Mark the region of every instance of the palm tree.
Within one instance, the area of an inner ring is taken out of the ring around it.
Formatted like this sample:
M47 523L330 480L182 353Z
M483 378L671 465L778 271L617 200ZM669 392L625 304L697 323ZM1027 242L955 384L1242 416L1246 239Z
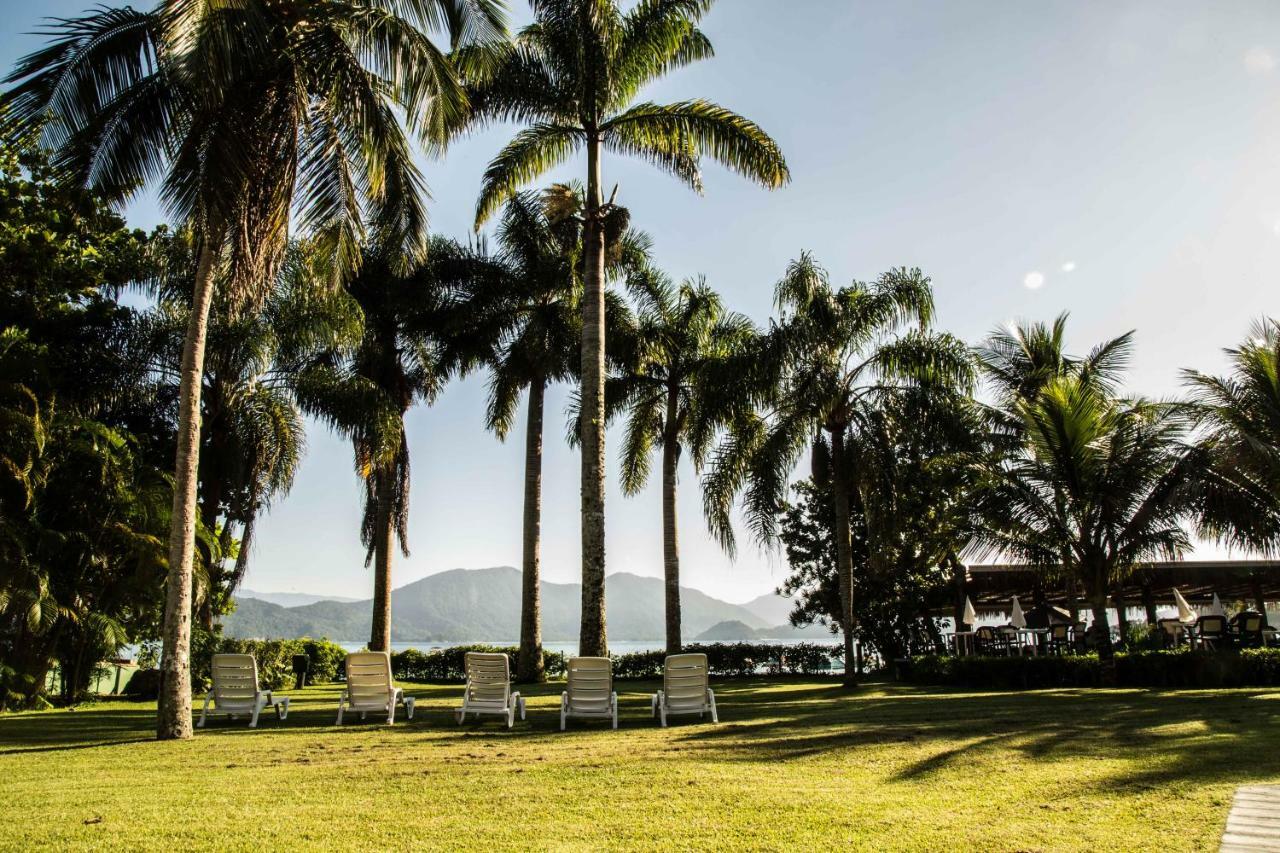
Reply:
M325 235L339 275L357 267L363 214L373 220L383 243L398 242L412 256L426 245L422 181L395 110L403 107L424 139L442 139L465 117L465 99L446 57L422 33L445 25L453 42L489 35L504 26L498 0L430 0L420 3L297 0L210 4L164 0L153 12L104 8L50 28L51 44L19 61L1 104L7 131L20 134L41 126L41 139L66 181L95 188L109 198L125 199L147 184L157 184L171 220L192 226L200 237L191 311L183 353L163 653L158 738L191 737L189 648L197 502L200 397L209 311L219 268L233 297L250 297L269 280L286 244L292 207L299 206L302 228Z
M318 282L313 246L293 242L258 306L237 309L224 293L216 294L211 312L203 380L198 494L200 518L206 529L218 531L221 560L208 566L209 582L197 597L199 618L207 630L212 628L214 614L236 591L247 570L257 515L274 500L287 495L306 445L303 417L292 394L292 378L320 349L359 334L359 317L339 295ZM189 321L191 288L190 233L178 233L164 243L160 276L151 289L159 304L141 319L144 349L154 355L152 369L162 383L175 389L179 382L184 333ZM235 554L234 566L225 566L225 557ZM238 531L238 548L231 547Z
M374 565L373 617L369 649L389 651L391 631L391 570L395 542L408 557L408 517L410 486L410 457L404 419L412 405L432 402L464 360L462 348L469 345L469 335L451 333L459 319L458 292L438 277L435 265L455 264L460 249L445 239L432 240L428 261L403 274L397 273L403 262L378 247L369 247L359 272L347 281L344 289L363 319L362 333L353 348L343 345L325 354L301 373L296 391L304 408L352 440L356 468L365 490L361 538L367 550L366 562Z
M827 274L807 253L791 263L776 289L776 303L782 317L752 346L730 363L723 380L708 383L727 399L755 403L758 409L734 413L728 436L716 452L704 486L704 508L714 534L730 549L734 542L730 516L735 496L743 492L748 521L759 540L773 541L791 473L808 447L815 471L830 470L834 497L841 625L844 634L846 683L855 682L853 583L850 498L856 486L850 466L852 429L862 403L896 385L938 385L965 390L971 382L972 367L967 349L954 337L928 332L934 308L929 280L918 270L894 269L870 283L855 282L838 290L831 287ZM735 374L745 378L741 383L730 381Z
M514 121L527 125L489 164L477 204L477 226L523 185L585 149L587 174L584 217L585 271L582 316L580 443L582 447L582 618L579 648L584 656L607 653L604 601L605 351L605 221L615 206L603 198L602 155L605 150L645 158L700 192L699 157L706 155L771 189L790 179L778 145L754 123L716 104L699 99L664 105L634 101L641 88L670 71L712 55L711 44L696 25L712 4L710 0L642 0L624 13L614 0L533 0L534 23L523 29L512 43L493 50L463 51L459 63L469 80L468 93L478 121Z
M1211 475L1205 479L1199 520L1202 533L1231 545L1263 553L1273 553L1280 544L1280 324L1268 317L1254 324L1245 343L1226 350L1232 373L1224 378L1187 370L1183 377L1192 390L1192 408L1199 425L1206 431L1201 443L1211 463Z
M523 514L522 599L517 676L522 682L544 681L541 629L540 574L542 458L545 390L550 383L569 381L576 375L576 357L580 343L579 285L580 229L565 220L552 221L542 197L533 191L513 195L505 205L497 234L500 250L492 262L495 275L471 274L472 308L488 331L480 331L480 338L495 341L488 360L491 367L486 423L502 440L511 432L521 392L527 389Z
M1132 351L1133 331L1097 344L1084 358L1066 353L1065 338L1068 314L1062 313L1049 325L1039 322L1016 322L994 329L975 352L983 376L994 397L993 405L981 406L988 425L993 453L1016 458L1023 448L1024 423L1018 407L1034 402L1045 385L1058 378L1073 376L1111 396L1116 393ZM1058 569L1069 562L1069 555L1063 554L1058 564L1042 568L1047 580L1065 583L1065 599L1073 617L1077 610L1076 576Z
M685 448L699 470L706 459L716 425L725 421L725 411L707 411L707 402L715 397L699 392L703 379L752 339L755 329L745 316L725 310L719 295L702 281L687 281L677 287L661 273L648 267L629 277L629 286L639 303L635 328L621 349L630 350L626 369L606 385L610 418L625 413L628 425L622 451L622 488L627 495L637 494L649 479L651 450L660 446L662 453L662 506L666 644L668 654L678 654L682 646L678 534L676 513L678 464Z
M1019 403L1016 410L1022 422L1021 451L994 464L991 484L978 502L979 541L999 552L1040 567L1061 564L1066 572L1084 584L1093 613L1099 655L1106 660L1113 656L1106 608L1111 587L1142 562L1175 558L1191 547L1182 520L1189 514L1195 493L1197 457L1186 447L1187 419L1180 405L1117 398L1076 373L1047 380L1033 399Z

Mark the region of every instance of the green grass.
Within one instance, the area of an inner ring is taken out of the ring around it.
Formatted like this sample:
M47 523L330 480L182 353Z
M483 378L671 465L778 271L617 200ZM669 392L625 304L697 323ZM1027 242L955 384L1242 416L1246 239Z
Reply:
M664 731L648 719L647 684L622 683L623 725L616 733L600 722L571 722L570 732L558 732L558 684L529 691L529 719L508 732L496 719L456 726L451 715L460 687L412 685L420 710L410 723L351 722L335 729L336 687L309 688L294 696L294 710L282 724L269 711L257 731L220 718L189 742L152 742L153 708L142 703L111 702L67 710L0 716L0 847L418 849L462 847L512 849L692 848L1029 850L1098 849L1215 850L1235 785L1280 780L1280 695L1261 690L973 692L874 684L849 693L825 681L718 681L719 727L685 717Z

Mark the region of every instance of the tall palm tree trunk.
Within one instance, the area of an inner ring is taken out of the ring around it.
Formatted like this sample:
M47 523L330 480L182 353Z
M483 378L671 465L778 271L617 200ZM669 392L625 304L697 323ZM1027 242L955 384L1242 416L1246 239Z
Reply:
M668 654L679 654L682 648L681 629L681 610L677 515L677 473L680 450L677 419L678 415L678 390L673 388L668 393L666 420L666 433L663 439L662 499L666 650Z
M845 428L841 426L830 430L836 531L837 569L839 585L841 616L840 621L843 633L844 647L844 682L848 687L857 683L857 674L853 636L853 625L852 552L848 474L845 468L844 435Z
M391 569L394 540L394 518L391 510L394 472L384 465L378 467L372 475L375 479L375 491L377 503L375 539L374 543L375 579L371 633L369 649L373 651L390 651L391 613Z
M540 530L543 420L545 381L538 380L530 383L527 420L523 529L522 598L520 640L517 671L518 679L523 682L540 682L545 680L542 648L540 598Z
M162 636L161 681L156 732L158 739L183 739L192 737L190 649L197 499L202 378L208 321L214 289L215 248L219 241L212 232L202 238L195 279L192 306L185 340L181 368L179 413L165 611Z
M581 364L581 413L579 423L581 451L582 596L579 653L585 656L603 656L607 654L605 603L605 528L604 505L605 470L604 341L604 236L601 219L600 139L592 134L587 143L588 173L585 219L585 262Z

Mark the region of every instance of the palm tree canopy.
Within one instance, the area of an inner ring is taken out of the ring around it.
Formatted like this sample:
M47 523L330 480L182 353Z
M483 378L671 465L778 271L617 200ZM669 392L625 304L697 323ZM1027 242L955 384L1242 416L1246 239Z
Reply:
M711 0L641 0L624 14L613 0L534 0L534 22L520 31L511 43L459 50L458 64L466 78L474 118L481 122L509 121L527 125L494 159L486 171L476 211L477 225L489 218L514 192L596 140L607 150L643 158L701 192L700 157L707 156L771 189L789 181L789 173L779 147L757 124L705 99L663 104L633 102L642 88L668 72L712 55L711 45L697 25L712 4Z
M1207 479L1202 497L1201 527L1204 534L1233 545L1265 553L1274 553L1280 541L1280 323L1267 317L1255 323L1243 345L1225 350L1232 370L1228 376L1219 377L1188 370L1183 375L1192 392L1192 410L1204 431L1203 446L1212 463L1213 477Z
M1102 570L1104 584L1144 561L1175 558L1191 547L1183 522L1193 507L1198 457L1185 442L1189 424L1184 408L1176 404L1119 399L1077 374L1047 380L1036 397L1017 405L1025 440L1021 452L998 462L997 477L980 502L980 542L1000 554L1046 568L1062 561L1090 572Z
M933 307L930 281L917 269L894 268L870 283L856 281L844 288L832 288L826 271L807 253L789 265L775 292L780 318L750 346L728 362L722 375L708 382L725 399L712 404L735 412L726 438L714 452L711 469L704 482L704 510L714 533L728 549L734 546L730 515L734 499L741 491L748 523L759 541L772 540L791 474L807 447L820 454L825 447L820 432L843 432L852 424L860 401L905 386L943 387L967 392L973 384L974 369L968 348L955 337L930 331Z
M622 451L622 486L625 494L635 494L643 488L650 472L652 450L663 447L669 436L675 439L678 452L687 446L696 467L702 467L718 428L728 419L726 410L712 410L708 404L724 397L701 392L707 379L749 343L757 330L746 316L725 309L721 297L702 279L688 280L676 285L664 274L648 265L631 271L626 282L638 305L634 323L611 339L623 367L605 386L609 419L625 413L628 420ZM674 412L667 411L669 402L674 403Z
M156 181L171 220L195 225L203 237L227 246L231 285L242 289L265 280L283 253L292 208L296 206L303 229L325 235L342 271L356 268L366 219L384 243L397 243L412 257L425 248L425 189L396 112L403 109L424 139L442 139L466 117L466 97L447 57L423 32L445 28L454 45L504 32L502 4L494 0L429 0L370 2L311 0L185 3L165 0L152 12L102 8L78 18L55 20L45 33L54 40L18 63L2 102L6 132L24 133L39 128L42 144L55 152L54 164L63 177L121 201Z

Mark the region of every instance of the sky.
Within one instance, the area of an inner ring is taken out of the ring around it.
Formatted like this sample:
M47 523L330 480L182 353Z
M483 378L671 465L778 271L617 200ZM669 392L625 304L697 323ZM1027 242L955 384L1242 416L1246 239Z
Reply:
M1223 348L1243 340L1253 319L1280 311L1280 5L1270 0L1027 0L910 0L899 2L721 0L704 21L716 58L674 73L641 94L655 102L707 97L754 119L780 143L793 175L789 186L771 193L708 163L703 197L646 165L606 156L603 179L654 240L656 262L676 279L704 274L731 307L763 324L771 314L773 287L790 259L810 250L839 286L898 266L921 267L934 283L938 326L976 344L989 330L1015 319L1046 320L1068 310L1070 350L1077 352L1136 328L1136 352L1128 382L1131 393L1166 397L1180 393L1180 369L1224 370ZM412 468L410 557L396 560L395 586L449 569L520 564L523 436L518 430L503 444L484 430L485 377L455 382L430 408L415 409L407 419ZM373 583L358 537L361 495L349 445L314 423L308 429L308 453L291 492L258 524L247 588L368 597ZM682 582L729 601L744 601L771 590L787 576L783 555L746 544L731 561L704 531L696 474L686 465L679 486ZM578 457L563 441L567 387L549 391L543 502L543 574L548 581L573 582L579 575ZM470 233L482 169L513 132L501 125L460 140L443 159L423 159L434 231L463 239ZM617 485L617 430L610 431L607 509L607 571L661 576L661 505L656 481L635 498L622 497ZM76 15L88 0L3 1L0 60L6 67L44 41L29 34L45 15ZM144 198L129 208L130 223L149 228L164 216ZM580 176L585 165L575 160L540 183ZM528 19L527 8L511 0L517 22ZM1226 554L1207 544L1195 556Z

